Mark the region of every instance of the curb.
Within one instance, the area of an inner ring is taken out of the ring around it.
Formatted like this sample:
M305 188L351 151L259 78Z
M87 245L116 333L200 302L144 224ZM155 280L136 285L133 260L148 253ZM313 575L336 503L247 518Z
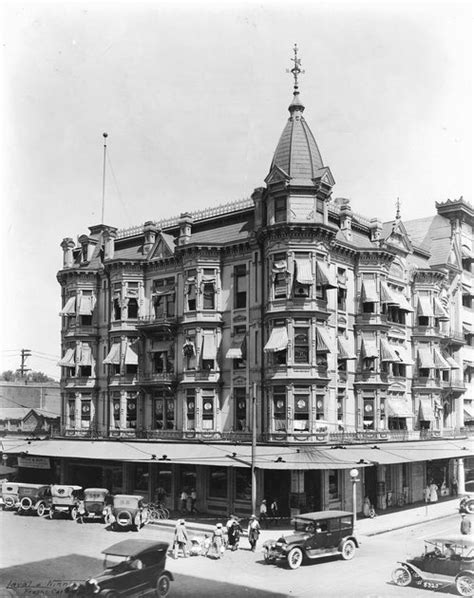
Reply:
M394 531L411 527L438 520L443 519L452 515L450 512L449 514L445 514L434 517L420 521L409 523L402 525L397 525L381 530L368 533L360 533L360 535L368 537L376 536Z

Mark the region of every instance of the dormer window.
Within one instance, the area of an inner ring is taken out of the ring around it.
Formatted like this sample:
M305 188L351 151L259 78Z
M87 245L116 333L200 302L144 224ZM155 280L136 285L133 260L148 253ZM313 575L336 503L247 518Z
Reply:
M282 222L287 222L287 198L276 198L274 202L274 215L275 223Z

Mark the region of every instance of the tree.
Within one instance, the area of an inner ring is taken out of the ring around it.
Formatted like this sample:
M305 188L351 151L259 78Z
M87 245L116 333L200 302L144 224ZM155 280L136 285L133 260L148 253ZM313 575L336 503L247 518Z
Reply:
M54 382L55 380L49 376L42 372L34 371L29 372L25 377L22 377L18 371L7 370L0 374L0 380L11 382L35 382L37 383Z

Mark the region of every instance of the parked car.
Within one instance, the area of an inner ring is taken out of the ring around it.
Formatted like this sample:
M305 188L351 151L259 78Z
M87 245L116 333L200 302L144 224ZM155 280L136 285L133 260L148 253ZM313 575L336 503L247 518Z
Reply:
M88 519L102 519L104 522L109 520L111 511L112 497L107 489L103 488L86 488L84 491L83 498L78 505L79 520L84 521Z
M0 505L5 509L10 509L14 508L18 501L18 488L22 483L5 481L2 484L1 488Z
M459 512L463 513L474 514L474 479L465 483L465 494L461 497L459 505Z
M107 523L111 524L112 529L131 528L138 530L148 522L149 516L148 510L144 503L144 496L132 495L122 495L113 496L113 503L110 515L107 519Z
M18 514L22 515L27 514L32 514L36 513L40 517L45 515L49 510L51 502L51 489L50 485L38 484L21 484L18 489L18 500L16 504Z
M66 593L77 596L85 597L98 595L109 598L115 598L119 596L143 595L150 590L154 590L157 596L163 598L169 594L171 583L174 579L171 573L165 569L167 552L169 547L169 543L146 540L126 540L113 545L101 552L105 555L104 562L105 571L81 584L75 583L66 588Z
M348 560L354 557L356 549L360 544L354 533L354 522L352 513L344 511L322 511L298 515L293 521L294 525L294 533L287 536L282 536L277 540L268 540L263 545L264 558L266 563L284 561L292 569L298 568L305 559L312 560L331 555L341 555L344 560Z
M401 561L392 573L392 581L399 586L407 586L412 584L416 586L428 588L432 590L442 589L454 584L458 593L462 596L472 596L474 592L474 538L466 535L453 535L449 536L426 539L424 552L419 556Z
M49 506L49 516L52 520L57 513L65 513L69 515L71 519L76 520L78 516L78 508L82 493L82 487L75 485L51 485L51 500Z

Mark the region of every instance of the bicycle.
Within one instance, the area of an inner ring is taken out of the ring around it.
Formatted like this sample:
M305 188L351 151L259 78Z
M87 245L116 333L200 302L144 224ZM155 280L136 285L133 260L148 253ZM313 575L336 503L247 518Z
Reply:
M160 520L169 519L170 513L168 509L161 503L149 503L148 508L150 520L151 522Z

